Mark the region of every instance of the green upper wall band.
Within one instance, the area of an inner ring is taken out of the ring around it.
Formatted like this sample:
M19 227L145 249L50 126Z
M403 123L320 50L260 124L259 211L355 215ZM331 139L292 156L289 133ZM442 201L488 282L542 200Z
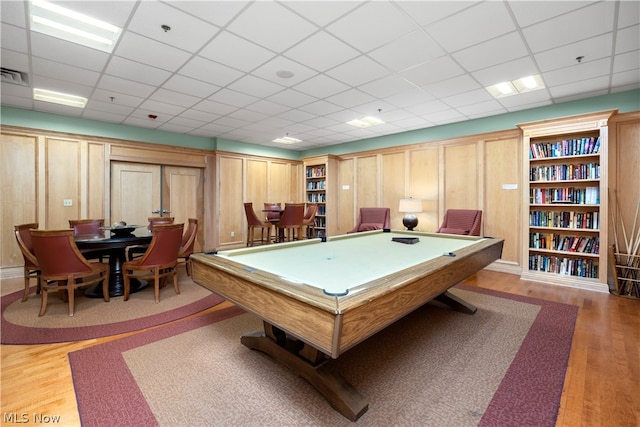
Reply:
M153 143L190 148L209 150L219 150L251 155L256 155L297 160L302 158L328 154L338 155L382 148L436 141L483 133L513 129L517 124L548 119L570 116L612 109L616 109L621 113L636 111L640 110L640 89L541 107L493 116L361 140L305 151L297 151L263 146L218 138L199 137L78 118L6 107L1 107L0 124L102 137Z

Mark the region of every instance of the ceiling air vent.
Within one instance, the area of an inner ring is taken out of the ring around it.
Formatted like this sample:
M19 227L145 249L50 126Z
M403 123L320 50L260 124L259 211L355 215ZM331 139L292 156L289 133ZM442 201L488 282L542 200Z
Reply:
M29 86L29 79L27 73L13 70L2 67L1 70L1 79L2 83L11 83L23 86Z

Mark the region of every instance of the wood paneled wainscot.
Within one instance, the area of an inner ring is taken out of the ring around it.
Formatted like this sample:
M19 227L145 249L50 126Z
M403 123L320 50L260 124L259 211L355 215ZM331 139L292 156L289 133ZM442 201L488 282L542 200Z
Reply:
M243 246L246 241L246 220L243 203L252 201L255 212L260 214L264 202L279 202L283 204L289 202L301 202L303 198L303 182L302 163L298 161L249 156L225 152L216 152L215 180L218 184L217 192L214 199L214 223L219 224L218 231L213 247L219 249Z

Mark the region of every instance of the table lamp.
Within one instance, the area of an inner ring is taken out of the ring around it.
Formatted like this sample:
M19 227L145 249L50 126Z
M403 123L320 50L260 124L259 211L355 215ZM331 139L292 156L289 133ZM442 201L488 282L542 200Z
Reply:
M418 224L418 219L415 214L416 213L422 212L422 199L405 198L407 199L400 199L399 206L399 212L405 213L403 220L403 224L409 231L413 231L413 230Z

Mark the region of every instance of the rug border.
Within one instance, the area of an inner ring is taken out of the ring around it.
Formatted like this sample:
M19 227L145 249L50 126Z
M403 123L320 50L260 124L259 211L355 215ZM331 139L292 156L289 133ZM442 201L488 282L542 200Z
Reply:
M223 302L225 299L214 293L190 304L160 313L140 318L117 322L90 326L67 328L42 328L21 326L7 321L4 317L4 313L7 307L22 298L24 290L20 290L1 297L0 310L0 345L23 345L52 344L93 339L122 334L168 323L200 312Z
M478 425L484 427L499 425L503 427L532 425L553 427L557 418L564 381L572 344L578 307L573 305L548 301L533 297L523 296L466 285L458 285L453 288L541 306L537 316L481 419ZM225 309L156 329L72 352L68 354L81 424L94 426L109 425L159 425L155 417L126 364L122 352L186 332L244 313L242 309L234 306ZM546 334L548 321L555 321L561 313L566 324L551 350L540 356L535 335ZM541 393L534 377L525 373L547 371L546 377L553 379L553 383ZM513 391L514 383L521 392L517 398L544 406L542 412L539 406L532 407L514 406ZM84 401L101 400L100 413L83 414ZM122 405L129 407L136 405L135 420L128 411L126 419L114 419ZM99 390L118 390L117 394L107 402L99 396L92 394ZM79 375L78 372L90 372L92 369L97 371L95 376ZM117 370L118 377L99 373L105 371ZM513 419L514 409L518 410L518 419Z
M533 297L512 294L465 285L457 285L457 289L470 290L503 298L506 294L509 299L539 305L541 309L515 356L478 425L480 427L492 427L498 424L502 427L543 426L555 427L556 422L575 330L579 307L575 305L549 301ZM545 352L539 352L537 336L544 336L550 343ZM542 412L526 404L529 402L541 402L551 410ZM546 387L541 391L541 382L537 380L541 376L553 383L551 387ZM525 391L514 399L514 384L518 384L518 390ZM517 402L518 419L511 418ZM563 321L559 330L557 321L560 317ZM547 327L551 322L555 328ZM556 393L548 393L552 389ZM528 374L535 372L535 376Z

